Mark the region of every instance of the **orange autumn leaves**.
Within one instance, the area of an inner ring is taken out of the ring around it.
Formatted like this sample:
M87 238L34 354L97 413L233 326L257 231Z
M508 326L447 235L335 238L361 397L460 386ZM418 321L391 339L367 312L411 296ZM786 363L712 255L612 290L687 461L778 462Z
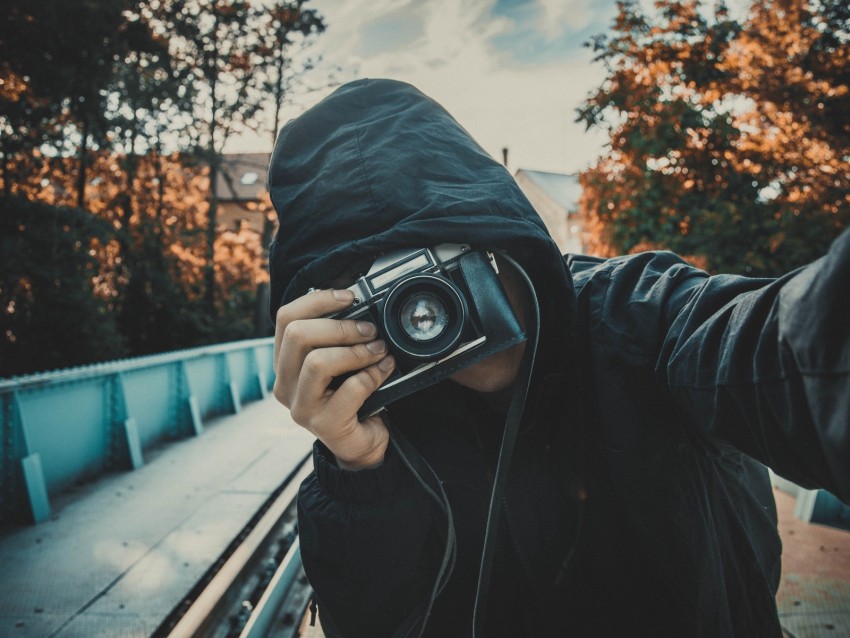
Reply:
M710 8L699 2L656 2L656 12L645 15L635 3L621 3L613 34L596 38L592 43L598 60L606 66L606 80L579 110L579 118L589 126L603 126L610 136L608 153L582 174L586 243L602 255L656 248L674 249L705 269L774 275L817 257L850 218L850 101L848 73L850 11L839 1L755 1L745 19L737 22L721 4Z

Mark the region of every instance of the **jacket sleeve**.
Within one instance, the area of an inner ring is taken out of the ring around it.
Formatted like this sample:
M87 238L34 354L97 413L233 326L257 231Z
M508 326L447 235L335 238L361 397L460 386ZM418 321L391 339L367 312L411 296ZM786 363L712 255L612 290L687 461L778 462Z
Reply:
M825 488L850 503L850 235L847 231L835 241L826 257L771 283L737 277L713 277L687 286L672 309L672 320L656 369L668 384L677 403L683 407L702 431L721 437L785 477L804 486Z
M604 315L626 349L635 347L636 335L649 335L655 376L684 418L702 437L723 439L784 477L804 486L825 488L850 503L850 231L845 231L833 244L827 256L776 281L723 275L711 277L664 252L625 260L609 272L606 283Z
M439 512L390 445L383 464L377 468L353 472L339 469L330 451L318 441L314 445L314 471L301 485L298 500L298 519L302 558L307 576L314 590L324 632L329 637L391 636L429 596L433 580L422 576L437 573L444 545L439 532Z

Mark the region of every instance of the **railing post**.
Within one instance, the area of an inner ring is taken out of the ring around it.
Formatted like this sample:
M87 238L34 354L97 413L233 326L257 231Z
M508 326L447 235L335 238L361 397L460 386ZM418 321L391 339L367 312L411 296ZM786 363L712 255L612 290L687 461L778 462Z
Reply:
M36 452L27 455L20 460L22 474L33 523L40 523L48 519L52 513L41 463L41 456Z
M16 484L16 476L17 472L13 469L15 460L14 449L13 407L10 392L0 394L0 519L5 520L13 518L16 508L12 505L17 495Z
M256 377L256 381L259 387L260 395L262 398L266 398L269 392L268 381L265 370L260 359L259 351L259 347L252 348L253 354L253 364Z
M797 493L794 513L797 518L808 523L817 523L826 525L845 526L850 522L850 509L831 493L825 490L819 489L810 490L801 488Z
M3 500L1 511L12 520L29 520L38 523L50 518L51 510L40 455L30 449L19 398L16 391L3 393L2 398L3 440L2 438L3 456L2 460Z
M229 404L229 407L232 414L236 414L240 412L242 407L241 400L237 385L233 379L230 358L226 352L220 354L220 363L223 376L223 383L225 394L225 403Z
M137 469L144 465L141 442L139 437L137 423L135 417L128 414L124 378L121 371L111 375L108 383L109 391L109 407L106 416L110 433L110 448L112 456L109 463L114 467L124 469Z
M184 413L188 410L188 419L191 430L191 434L198 436L202 434L204 429L200 407L197 398L193 393L190 379L185 360L180 360L179 365L180 391L178 400L180 404L178 410Z

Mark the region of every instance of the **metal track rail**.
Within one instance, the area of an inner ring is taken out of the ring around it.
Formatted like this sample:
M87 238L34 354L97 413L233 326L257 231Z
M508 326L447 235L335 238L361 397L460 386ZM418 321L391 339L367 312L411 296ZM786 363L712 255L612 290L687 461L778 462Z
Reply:
M267 504L265 511L239 539L228 555L202 586L197 587L154 634L154 638L261 638L273 634L277 638L294 638L299 635L301 622L312 592L303 574L295 521L295 501L299 485L312 469L308 455Z

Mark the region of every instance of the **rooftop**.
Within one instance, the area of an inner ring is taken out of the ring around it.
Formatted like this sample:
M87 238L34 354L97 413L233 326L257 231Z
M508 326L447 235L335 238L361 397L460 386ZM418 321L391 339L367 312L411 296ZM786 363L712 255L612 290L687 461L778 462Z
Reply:
M522 173L528 177L562 207L568 210L573 210L577 208L581 190L577 175L519 169L516 173Z
M225 154L222 159L222 163L217 182L217 191L220 201L248 201L257 199L267 188L267 175L270 153L244 153L242 154Z

